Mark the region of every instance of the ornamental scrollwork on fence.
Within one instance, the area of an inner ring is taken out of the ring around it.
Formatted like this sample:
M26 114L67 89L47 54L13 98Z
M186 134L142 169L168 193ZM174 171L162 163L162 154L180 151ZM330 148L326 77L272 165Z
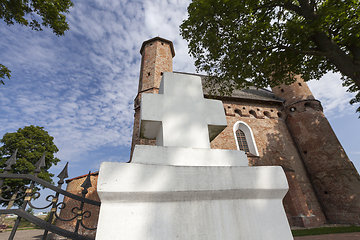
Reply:
M68 178L68 162L57 177L59 178L58 185L54 186L38 177L42 167L45 167L45 152L39 161L34 165L36 168L33 175L31 174L15 174L9 173L12 165L16 164L16 159L17 150L5 163L4 173L0 174L0 201L10 202L12 201L23 200L22 206L18 209L4 209L0 210L0 214L14 214L18 215L9 238L9 240L14 238L16 232L22 217L44 229L45 229L43 237L45 240L49 231L54 233L71 239L87 240L94 239L90 237L81 235L78 232L80 226L88 230L96 230L96 227L92 228L84 224L83 220L90 218L92 214L89 210L84 210L84 204L88 204L100 207L100 202L86 198L88 190L91 186L90 175L90 171L81 187L82 189L82 196L76 195L61 189L61 188L64 183L64 179ZM76 206L71 209L73 216L67 219L61 218L57 211L66 208L66 203L63 201L59 201L60 194L71 199L80 203L79 206ZM55 194L48 195L45 199L48 203L44 206L39 207L33 202L42 195L36 185L41 185L41 186L55 191ZM41 210L51 208L49 216L47 221L40 219L25 211L27 206L30 206L31 208ZM76 220L75 230L73 232L53 225L51 224L54 219L65 222ZM10 188L12 187L4 185L6 179L20 179L30 183L21 186L18 190ZM17 193L10 199L3 197L4 193L10 192L13 190Z

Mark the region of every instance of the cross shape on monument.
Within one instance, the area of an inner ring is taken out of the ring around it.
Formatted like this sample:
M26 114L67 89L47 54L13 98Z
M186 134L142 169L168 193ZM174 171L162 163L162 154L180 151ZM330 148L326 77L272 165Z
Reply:
M210 148L210 141L216 137L222 130L226 128L227 124L222 102L218 100L205 99L203 95L201 78L197 76L164 72L159 90L159 94L142 94L140 116L140 138L156 139L156 146L163 146L184 147L199 148Z

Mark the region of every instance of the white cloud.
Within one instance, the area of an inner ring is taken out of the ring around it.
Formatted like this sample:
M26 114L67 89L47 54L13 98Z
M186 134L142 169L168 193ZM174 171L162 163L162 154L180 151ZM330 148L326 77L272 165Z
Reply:
M325 114L329 117L338 117L344 115L352 114L355 112L356 106L350 106L349 102L354 96L354 94L346 92L346 88L342 87L342 82L340 79L340 74L328 73L323 78L318 81L315 80L308 82L308 84L316 99L319 99L323 105Z
M103 161L127 161L128 151L108 153L108 149L129 149L132 134L133 108L133 100L136 95L140 68L140 48L143 41L159 36L173 41L176 54L173 64L175 71L195 72L194 61L188 54L187 42L179 36L179 26L187 14L186 8L191 1L171 0L137 1L115 0L96 0L76 1L67 18L71 29L62 37L56 37L49 28L40 33L17 25L9 27L4 23L0 23L0 50L2 54L1 63L7 65L12 71L12 80L6 81L6 87L0 87L0 136L7 132L14 132L19 128L30 124L42 126L55 138L55 142L60 150L58 157L65 161L70 161L83 170L84 165L93 167ZM309 84L315 96L321 100L327 114L343 114L352 110L347 103L352 96L345 92L336 76L327 76L326 80ZM93 155L99 156L96 160Z

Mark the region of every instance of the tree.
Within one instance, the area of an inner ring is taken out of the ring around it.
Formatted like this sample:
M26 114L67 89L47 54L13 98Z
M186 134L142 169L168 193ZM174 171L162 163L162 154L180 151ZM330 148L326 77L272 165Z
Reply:
M38 177L48 182L52 183L51 177L55 176L47 170L54 164L56 165L60 160L53 155L59 151L55 144L53 142L53 137L49 135L47 131L43 130L43 127L35 126L31 125L20 128L15 133L6 133L0 141L4 145L0 147L0 167L5 168L4 164L18 148L17 155L16 164L12 166L11 173L26 174L33 173L35 169L34 164L40 159L44 152L46 152L45 157L45 166L38 175ZM10 186L12 191L4 192L2 193L5 198L9 199L15 195L20 189L29 182L19 179L14 179L12 180L6 180L3 186ZM18 200L13 204L20 206L23 200ZM8 202L1 202L2 206L6 206ZM1 173L4 169L0 169Z
M6 85L5 84L2 79L4 79L6 76L9 80L10 79L10 75L11 77L10 72L11 72L8 68L1 64L0 65L0 84Z
M37 31L43 31L42 27L50 27L57 36L61 36L65 34L65 31L70 29L66 21L66 17L63 13L69 13L69 8L73 6L72 0L21 0L23 1L15 0L2 0L0 3L0 19L2 19L6 22L8 26L18 23L24 26L28 26ZM0 84L4 84L3 80L6 76L10 80L10 70L5 67L4 65L0 64Z
M189 18L180 25L181 36L189 42L189 52L195 59L195 64L198 70L207 72L209 75L208 86L218 86L220 92L228 93L236 88L276 86L280 84L290 84L295 81L294 76L300 74L305 81L312 79L319 79L326 73L330 71L341 73L346 86L352 86L352 91L358 91L360 86L360 2L356 0L211 0L193 0L188 9Z

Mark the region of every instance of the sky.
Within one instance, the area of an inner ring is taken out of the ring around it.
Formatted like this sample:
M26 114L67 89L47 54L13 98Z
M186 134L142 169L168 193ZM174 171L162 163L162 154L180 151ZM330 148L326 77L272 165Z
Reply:
M34 31L26 27L18 25L7 26L4 22L0 22L0 63L11 69L11 80L5 80L6 86L0 86L0 137L7 132L14 132L19 128L30 125L42 126L51 135L60 151L55 155L62 161L49 171L57 175L68 161L70 178L85 174L89 171L98 171L101 161L125 162L129 160L133 121L133 101L137 93L141 56L139 52L142 42L157 36L173 41L176 54L173 60L173 71L195 72L194 61L189 55L186 41L182 39L179 33L179 25L187 16L188 0L157 0L147 1L99 0L73 1L74 5L67 17L70 28L64 36L58 37L49 29L39 32ZM315 97L322 102L324 112L348 155L358 169L360 169L360 150L356 140L360 133L358 114L355 113L356 106L350 106L348 102L353 96L342 87L339 74L326 74L320 81L310 81L309 85Z

